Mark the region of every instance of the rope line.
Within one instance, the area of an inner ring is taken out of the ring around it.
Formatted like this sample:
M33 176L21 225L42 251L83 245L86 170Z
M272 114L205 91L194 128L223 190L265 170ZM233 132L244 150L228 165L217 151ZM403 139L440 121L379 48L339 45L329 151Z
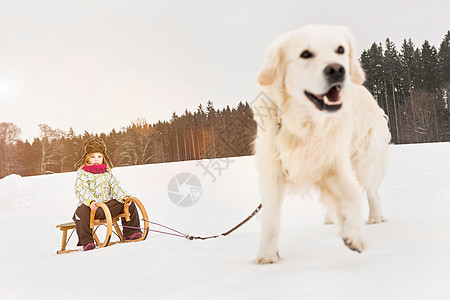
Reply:
M144 230L144 231L146 230L152 232L153 232L170 235L186 238L186 235L181 233L179 235L178 232L177 231L168 227L161 225L161 226L174 231L177 232L177 233L173 233L156 230L148 229L139 227L135 227L131 226L117 224L117 226L123 227L124 228L128 228Z
M258 204L260 205L255 209L251 215L250 215L240 223L228 231L224 233L217 235L206 237L186 236L187 239L192 240L197 239L204 240L214 238L216 238L220 236L226 236L228 235L240 227L248 221L260 211L262 207L262 204Z
M141 219L145 222L149 222L147 223L152 224L159 226L160 226L167 229L182 235L184 236L188 236L187 235L181 232L167 226L154 222L143 219Z
M222 236L227 236L247 222L253 217L261 210L262 206L262 204L258 204L260 205L245 219L237 225L226 232L216 235L204 237L198 236L192 236L181 232L165 225L147 220L143 219L142 220L151 224L162 227L175 233L161 231L157 230L148 229L123 225L118 225L118 226L136 229L147 230L153 232L185 238L189 240L194 240L198 239L201 240L205 240L215 238Z
M247 222L253 217L261 210L262 206L262 204L258 204L260 205L253 211L251 215L250 215L245 219L237 225L226 232L221 234L205 237L197 236L193 236L185 234L167 226L157 223L142 219L143 221L148 222L155 225L161 226L167 229L175 232L181 234L177 236L184 237L190 240L197 240L195 239L203 240L215 238L222 236L226 236L228 235L240 227ZM174 235L176 234L171 234Z
M180 237L186 238L186 236L182 235L180 235L172 233L165 232L156 230L150 230L149 228L149 231L163 234L175 236Z
M189 240L205 240L215 238L222 236L227 236L247 222L259 212L262 208L262 204L259 205L248 217L238 224L226 232L216 235L204 237L198 236L194 236L188 235L172 228L162 224L143 219L142 220L151 224L162 227L173 232L168 232L137 227L122 225L117 224L117 226L135 229L145 230L158 233L175 236L185 238ZM69 241L75 229L74 229L70 235L67 241ZM95 234L99 226L97 226L94 231ZM114 231L112 232L117 235Z

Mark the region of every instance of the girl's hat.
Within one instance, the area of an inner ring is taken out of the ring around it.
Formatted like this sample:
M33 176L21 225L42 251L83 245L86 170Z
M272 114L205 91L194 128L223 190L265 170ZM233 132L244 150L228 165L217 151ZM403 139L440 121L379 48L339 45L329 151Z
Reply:
M77 162L75 163L75 167L78 169L84 165L88 156L93 153L102 153L106 164L109 168L113 167L112 163L107 154L107 149L105 144L103 140L97 137L91 137L84 142L83 147L83 155L81 159Z

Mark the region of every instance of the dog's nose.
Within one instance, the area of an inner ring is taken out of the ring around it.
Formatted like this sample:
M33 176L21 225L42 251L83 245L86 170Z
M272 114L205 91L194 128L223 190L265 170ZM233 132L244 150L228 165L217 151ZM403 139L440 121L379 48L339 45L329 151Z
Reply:
M335 63L334 64L330 64L324 69L324 73L330 84L332 83L339 82L343 81L345 77L345 69L342 65Z

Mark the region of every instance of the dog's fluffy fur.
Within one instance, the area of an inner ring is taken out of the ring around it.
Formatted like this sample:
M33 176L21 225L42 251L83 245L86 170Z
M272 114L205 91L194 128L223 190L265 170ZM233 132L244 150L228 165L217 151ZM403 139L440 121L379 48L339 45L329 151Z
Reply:
M321 201L327 210L327 220L332 220L340 226L340 235L346 245L352 250L360 252L364 249L360 204L365 192L369 201L370 213L368 223L373 224L385 221L381 212L378 190L384 176L386 167L386 152L390 137L385 114L369 92L362 85L365 75L355 54L353 38L347 29L337 26L309 25L282 35L270 48L265 62L257 79L266 98L257 100L253 107L263 107L278 112L278 117L255 115L255 121L259 124L255 145L263 210L263 228L257 263L273 263L279 261L278 246L280 226L280 211L284 194L287 189L303 190L319 188Z

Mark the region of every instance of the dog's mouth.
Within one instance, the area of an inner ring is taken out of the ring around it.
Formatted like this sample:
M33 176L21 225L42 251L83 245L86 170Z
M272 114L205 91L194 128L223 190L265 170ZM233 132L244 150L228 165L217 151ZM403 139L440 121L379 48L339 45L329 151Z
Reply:
M319 110L324 110L330 112L334 112L339 110L342 106L341 97L340 98L341 85L335 85L330 88L328 92L322 95L316 95L305 90L304 92L308 99L312 101Z

